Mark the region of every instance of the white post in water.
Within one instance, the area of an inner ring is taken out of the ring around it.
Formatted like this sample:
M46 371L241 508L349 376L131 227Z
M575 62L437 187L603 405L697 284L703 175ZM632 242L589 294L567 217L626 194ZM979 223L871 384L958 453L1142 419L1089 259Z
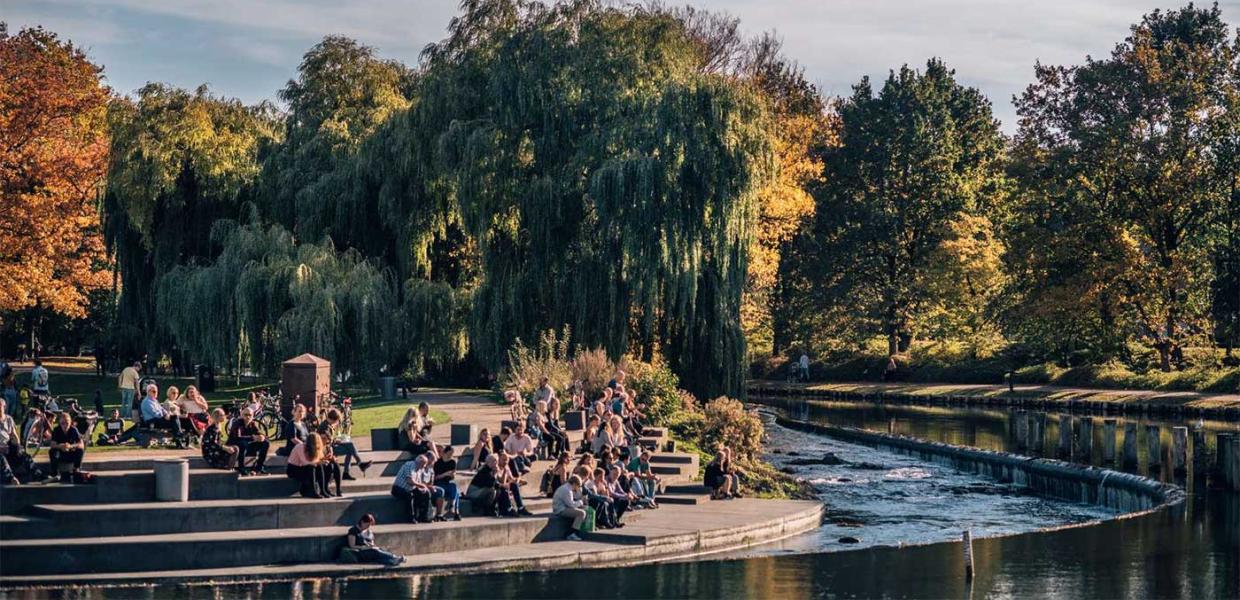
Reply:
M1102 457L1104 462L1109 464L1114 462L1116 455L1116 436L1117 420L1113 418L1108 418L1103 421L1104 428L1103 435L1103 444Z
M1123 462L1125 467L1131 467L1138 464L1137 441L1137 424L1134 422L1126 422L1124 430L1123 453Z
M974 567L972 546L971 533L969 530L965 530L962 535L964 557L965 575L966 581L972 581L974 574Z
M1158 425L1147 425L1147 445L1149 457L1148 465L1152 467L1161 465L1161 451L1160 428Z
M1187 463L1187 427L1180 426L1172 428L1172 465L1175 472L1185 472Z

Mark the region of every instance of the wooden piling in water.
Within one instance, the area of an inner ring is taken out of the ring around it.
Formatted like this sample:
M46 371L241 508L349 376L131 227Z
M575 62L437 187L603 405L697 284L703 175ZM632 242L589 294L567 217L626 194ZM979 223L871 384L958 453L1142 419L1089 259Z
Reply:
M1138 464L1137 441L1137 424L1134 422L1126 422L1124 430L1123 453L1123 463L1125 467L1133 467Z
M1092 457L1093 425L1093 421L1091 417L1083 417L1079 419L1078 434L1079 457L1087 463L1091 461Z
M1113 418L1108 418L1103 421L1103 442L1102 458L1107 463L1113 463L1116 458L1116 436L1117 420Z
M1161 465L1161 450L1160 427L1157 425L1147 425L1147 444L1149 459L1148 463L1151 467Z
M1033 437L1034 445L1034 451L1041 456L1045 453L1045 441L1047 418L1047 413L1040 411L1033 413L1034 433Z
M1203 480L1205 471L1208 467L1208 452L1206 446L1206 436L1203 428L1199 426L1194 426L1192 430L1192 449L1191 447L1192 459L1195 473L1199 474Z
M1016 446L1017 450L1024 450L1028 448L1028 422L1024 410L1015 412L1011 417L1014 426Z
M1062 458L1070 458L1072 454L1072 416L1065 414L1061 414L1058 419L1059 431L1058 456Z
M1172 428L1172 465L1175 472L1185 472L1187 464L1187 449L1188 431L1187 427L1180 426Z
M1231 490L1240 491L1240 436L1233 436L1230 440L1228 456L1229 454L1231 477L1230 475Z

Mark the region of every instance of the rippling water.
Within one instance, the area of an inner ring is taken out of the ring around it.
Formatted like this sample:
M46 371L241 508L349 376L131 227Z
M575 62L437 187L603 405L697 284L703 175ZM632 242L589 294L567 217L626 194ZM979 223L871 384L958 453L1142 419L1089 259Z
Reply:
M769 461L813 485L827 506L827 522L817 531L783 542L776 548L743 551L731 556L752 556L795 551L808 552L854 549L861 547L919 544L960 539L963 530L971 530L974 537L1012 534L1115 517L1114 511L1092 505L1076 504L1034 496L1017 486L1001 483L920 460L778 426L767 417ZM838 465L800 465L795 463L819 459L828 453L844 462ZM855 538L857 543L841 543L840 538Z

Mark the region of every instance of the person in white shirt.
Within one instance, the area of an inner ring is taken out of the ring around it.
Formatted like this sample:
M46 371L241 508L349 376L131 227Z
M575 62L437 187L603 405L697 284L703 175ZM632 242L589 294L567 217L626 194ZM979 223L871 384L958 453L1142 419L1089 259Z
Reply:
M122 411L130 410L131 420L137 421L139 416L138 406L135 402L140 375L139 370L141 366L141 362L136 362L122 370L118 377L118 386L120 398L120 407Z
M518 423L514 433L508 437L504 444L504 450L512 457L515 473L521 475L529 472L530 466L535 460L534 451L538 443L526 433L525 427L522 423Z
M582 479L577 475L571 475L567 481L554 491L552 499L552 509L554 514L571 521L571 530L566 539L572 541L580 541L583 535L582 526L587 513L584 509L584 502L581 495Z
M809 375L810 361L808 356L803 353L800 357L799 361L801 376L802 381L809 381Z

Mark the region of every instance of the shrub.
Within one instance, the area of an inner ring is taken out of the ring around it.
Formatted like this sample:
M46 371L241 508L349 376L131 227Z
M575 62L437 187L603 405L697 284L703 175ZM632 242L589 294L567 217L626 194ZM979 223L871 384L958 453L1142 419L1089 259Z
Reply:
M757 415L747 411L741 402L727 397L719 397L707 404L704 411L705 417L700 446L707 452L713 453L718 444L723 443L732 449L738 457L746 459L753 458L760 452L765 428Z

